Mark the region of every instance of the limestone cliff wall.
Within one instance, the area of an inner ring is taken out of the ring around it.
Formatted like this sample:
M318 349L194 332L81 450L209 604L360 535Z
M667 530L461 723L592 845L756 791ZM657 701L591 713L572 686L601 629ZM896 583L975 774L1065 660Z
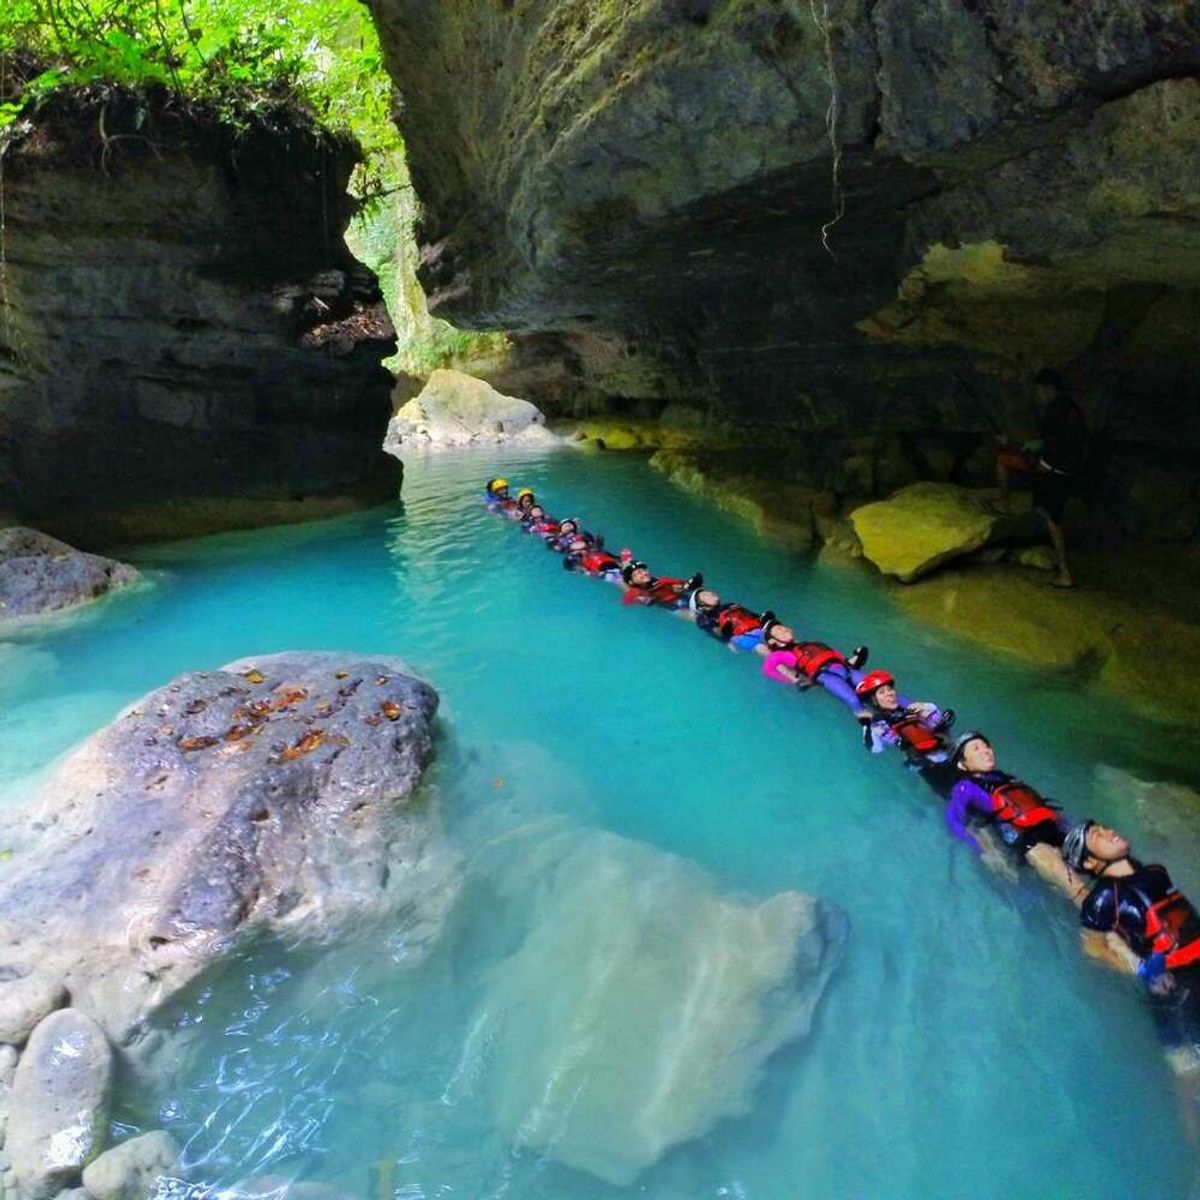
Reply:
M369 0L403 99L401 122L423 211L424 279L434 312L470 328L503 328L558 340L584 385L621 397L690 391L748 419L815 427L978 428L1004 416L1013 381L1047 364L1063 368L1113 435L1200 446L1195 313L1200 292L1200 7L1169 0L1081 0L1066 6L1000 0Z
M110 94L106 100L62 99L51 105L5 149L3 182L5 220L0 325L0 507L88 544L123 536L161 536L321 514L395 495L398 467L379 450L390 413L390 377L379 365L394 343L373 278L352 259L341 238L349 216L346 186L357 150L282 118L237 132L171 103Z

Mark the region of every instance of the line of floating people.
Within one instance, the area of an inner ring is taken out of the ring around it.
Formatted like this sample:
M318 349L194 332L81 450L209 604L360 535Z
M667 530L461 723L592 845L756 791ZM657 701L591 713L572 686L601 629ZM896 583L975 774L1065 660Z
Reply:
M624 604L660 607L672 611L732 650L753 653L762 658L761 673L768 679L803 691L818 687L846 707L857 721L863 746L874 754L895 748L944 802L948 831L992 868L1015 879L1018 867L1027 866L1079 908L1084 952L1113 969L1141 980L1163 1048L1179 1084L1185 1129L1191 1141L1200 1142L1200 915L1173 883L1165 867L1136 859L1125 836L1091 819L1069 821L1057 805L1020 778L997 768L996 751L986 734L975 729L953 735L954 710L904 696L887 670L865 670L869 648L860 645L846 655L822 642L803 640L772 611L761 612L721 597L698 572L688 578L656 576L626 548L612 554L602 536L586 531L578 518L551 519L527 486L511 496L508 480L497 476L485 484L485 503L560 554L563 568L618 585Z

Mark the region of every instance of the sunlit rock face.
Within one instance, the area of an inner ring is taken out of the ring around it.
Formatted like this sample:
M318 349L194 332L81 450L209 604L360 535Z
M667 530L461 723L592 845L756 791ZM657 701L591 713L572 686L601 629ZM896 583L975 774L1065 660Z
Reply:
M495 967L473 1030L467 1060L479 1054L497 1125L521 1148L541 1153L614 1184L628 1184L672 1147L706 1133L720 1118L748 1112L766 1060L779 1047L809 1033L826 983L841 957L847 920L835 906L791 890L760 902L721 894L705 872L655 848L604 832L568 831L544 838L510 863L506 891L528 889L534 880L527 936L514 953Z
M4 280L0 296L0 507L89 548L111 537L165 536L323 515L392 497L398 489L399 467L379 449L390 412L390 377L379 364L394 345L373 278L354 262L341 239L349 215L346 185L358 151L284 117L238 134L187 109L117 94L103 102L56 99L5 148Z
M392 73L405 99L401 120L424 213L425 281L433 311L469 328L505 328L558 340L583 389L629 398L689 389L747 421L820 427L986 428L986 418L1003 412L1012 379L1051 363L1096 396L1116 435L1200 444L1193 312L1200 287L1200 164L1195 153L1200 88L1200 9L1170 0L1087 0L1067 6L1030 6L1009 0L780 3L776 0L371 0Z

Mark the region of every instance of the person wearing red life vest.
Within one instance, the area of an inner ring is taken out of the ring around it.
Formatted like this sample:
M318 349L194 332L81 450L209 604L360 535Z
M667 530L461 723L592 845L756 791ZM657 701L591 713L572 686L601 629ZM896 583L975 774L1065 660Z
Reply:
M1044 880L1070 897L1079 890L1065 866L1060 852L1067 830L1057 807L1018 778L996 768L996 755L988 737L977 731L967 731L956 740L950 760L956 774L944 814L950 832L982 858L986 864L1014 877L1012 859L1030 864Z
M697 572L689 580L653 576L645 562L637 561L624 565L621 572L625 590L622 603L629 604L659 605L673 610L687 607L690 593L703 584L703 577Z
M808 641L794 642L789 646L777 645L770 639L769 632L765 646L766 657L762 672L765 677L806 690L816 684L848 707L858 718L870 720L871 714L853 690L863 677L862 668L869 654L867 646L857 646L848 657L823 643Z
M942 733L953 724L954 712L950 709L943 710L933 703L908 700L898 694L893 676L884 670L874 670L865 674L855 687L855 694L864 706L864 716L860 717L865 748L872 753L880 753L889 746L900 748L910 760L929 763L947 762L951 750Z
M1185 1128L1194 1144L1200 1141L1200 961L1200 913L1175 886L1164 866L1143 863L1132 856L1130 842L1115 830L1086 819L1068 831L1061 851L1068 868L1093 879L1082 900L1080 915L1084 952L1118 971L1136 975L1144 984L1160 1041L1176 1076Z

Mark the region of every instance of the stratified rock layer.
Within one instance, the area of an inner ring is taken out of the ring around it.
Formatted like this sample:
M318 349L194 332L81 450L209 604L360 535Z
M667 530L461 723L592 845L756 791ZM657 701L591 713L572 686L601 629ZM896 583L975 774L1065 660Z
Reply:
M74 1006L94 1016L118 1044L133 1041L143 1018L251 929L285 931L292 937L318 941L334 936L349 919L365 921L404 911L403 928L415 955L437 931L455 891L456 875L431 807L407 804L432 753L431 721L437 706L436 693L393 659L296 652L236 663L220 670L187 674L143 698L70 754L29 807L8 816L2 844L15 850L0 874L0 966L19 976L33 968L66 985Z
M349 215L346 184L358 151L286 118L238 132L170 103L111 94L102 102L55 99L5 148L5 280L0 302L0 508L88 546L119 536L169 536L329 513L396 495L399 468L379 450L390 411L390 377L379 364L394 345L373 278L354 262L341 238Z
M7 621L39 615L85 604L136 580L139 573L130 565L77 550L63 542L31 529L11 527L0 531L0 627Z
M424 218L425 280L433 311L471 328L505 328L554 340L583 385L619 398L702 394L746 423L834 429L987 428L988 418L1006 417L1011 378L1053 363L1092 396L1093 418L1118 437L1200 446L1200 344L1191 318L1200 295L1200 80L1200 7L1171 0L1084 0L1062 7L1001 0L842 0L812 4L757 0L371 0L391 71L405 99L401 121Z

